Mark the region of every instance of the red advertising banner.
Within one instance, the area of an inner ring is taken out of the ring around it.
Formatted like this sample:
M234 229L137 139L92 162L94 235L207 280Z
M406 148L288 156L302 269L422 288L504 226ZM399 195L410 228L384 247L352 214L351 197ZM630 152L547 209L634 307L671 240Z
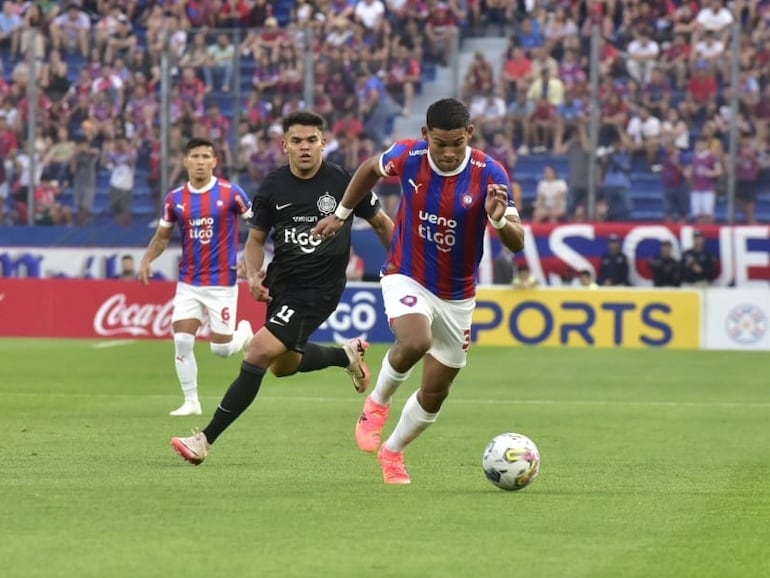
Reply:
M137 281L46 279L16 279L0 278L0 336L145 339L171 338L173 299L176 283L167 281L153 281L147 287ZM240 286L237 319L248 319L254 328L262 326L265 318L265 306L251 298L245 285ZM198 335L205 338L210 332L205 323Z
M528 264L532 273L542 284L561 285L561 276L574 276L578 271L586 269L596 273L602 256L607 250L609 234L620 236L622 250L629 259L631 283L635 286L652 286L649 260L660 253L661 240L672 242L674 258L680 258L683 252L693 246L694 225L636 223L566 223L561 224L530 224L525 227L525 250L516 255L516 262ZM738 226L706 225L699 228L705 238L707 250L714 256L718 265L718 276L712 284L717 286L766 287L770 284L770 225ZM492 259L500 253L501 245L494 231L490 228Z

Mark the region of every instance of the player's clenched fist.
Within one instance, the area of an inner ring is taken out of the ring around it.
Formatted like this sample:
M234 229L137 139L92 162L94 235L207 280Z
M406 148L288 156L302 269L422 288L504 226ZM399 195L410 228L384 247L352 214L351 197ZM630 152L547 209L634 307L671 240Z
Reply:
M342 227L344 225L344 221L335 215L329 215L319 221L312 231L313 237L316 239L325 239L333 237Z

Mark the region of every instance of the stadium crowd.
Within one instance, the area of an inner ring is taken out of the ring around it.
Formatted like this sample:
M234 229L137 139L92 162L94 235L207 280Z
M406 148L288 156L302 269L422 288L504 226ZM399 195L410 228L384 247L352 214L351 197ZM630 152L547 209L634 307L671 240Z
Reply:
M740 145L736 167L738 206L746 222L754 222L759 173L768 166L770 111L770 4L756 0L735 0L729 9L719 0L416 0L175 0L74 0L70 2L3 0L0 15L0 53L4 73L0 81L0 192L3 223L84 224L105 215L123 225L159 215L161 162L169 162L171 187L183 182L182 151L186 137L204 136L219 146L219 174L236 180L249 190L284 159L279 118L303 106L306 28L314 29L314 101L311 106L329 121L327 158L351 169L389 142L394 118L410 111L427 67L444 63L455 36L504 35L511 38L505 58L498 64L479 51L465 76L461 91L478 128L475 145L501 161L516 182L531 161L539 158L537 182L531 187L522 181L524 216L536 221L584 220L588 183L589 61L592 24L601 29L599 111L598 219L611 220L644 219L646 214L634 205L632 175L647 172L646 185L662 196L666 220L713 222L716 198L724 192L729 163L725 162L732 90L738 90ZM161 159L160 124L161 55L167 49L173 81L169 98L170 158ZM742 20L739 86L731 88L728 49L734 17ZM30 82L37 86L36 133L33 164L27 148ZM387 211L397 204L398 186L384 181L381 191ZM240 108L235 115L233 93L243 94ZM34 207L27 207L29 187L33 187Z

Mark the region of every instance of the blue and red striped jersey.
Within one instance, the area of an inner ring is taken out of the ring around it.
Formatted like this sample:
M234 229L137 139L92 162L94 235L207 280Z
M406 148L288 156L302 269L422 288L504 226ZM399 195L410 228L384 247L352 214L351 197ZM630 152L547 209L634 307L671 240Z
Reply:
M214 178L207 186L199 190L193 189L189 183L173 190L165 197L160 225L172 227L176 223L180 227L182 254L179 265L179 281L196 286L234 286L237 280L238 222L240 216L249 213L250 202L246 194L238 185L222 179Z
M381 155L379 161L381 175L398 176L403 191L395 222L393 240L382 270L383 275L399 273L410 277L441 298L451 300L467 299L475 295L477 269L482 256L484 234L488 221L484 205L489 184L504 184L509 190L509 206L514 207L509 179L505 170L499 163L481 151L468 147L465 159L458 168L449 173L442 171L431 161L426 140L399 140Z

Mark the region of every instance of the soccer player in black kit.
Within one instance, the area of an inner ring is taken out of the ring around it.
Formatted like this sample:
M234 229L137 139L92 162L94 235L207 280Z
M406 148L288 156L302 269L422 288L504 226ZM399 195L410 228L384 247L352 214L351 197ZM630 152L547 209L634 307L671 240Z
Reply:
M351 238L352 218L333 236L316 240L310 232L320 219L334 213L351 178L347 171L322 159L324 144L324 118L312 112L300 111L287 116L283 121L284 147L289 162L266 177L253 200L249 235L245 245L244 257L250 293L256 299L267 303L266 323L251 339L238 376L225 394L209 424L200 432L190 437L174 437L171 443L176 452L188 462L197 465L203 462L211 445L255 399L268 368L278 377L336 366L344 367L350 373L357 391L362 393L368 385L369 373L363 359L366 343L359 339L350 340L343 348L322 346L308 342L309 337L335 310L345 286ZM355 208L354 213L370 223L385 247L389 247L393 231L393 223L380 206L373 192ZM271 230L274 247L274 257L265 273L263 269L265 244Z

